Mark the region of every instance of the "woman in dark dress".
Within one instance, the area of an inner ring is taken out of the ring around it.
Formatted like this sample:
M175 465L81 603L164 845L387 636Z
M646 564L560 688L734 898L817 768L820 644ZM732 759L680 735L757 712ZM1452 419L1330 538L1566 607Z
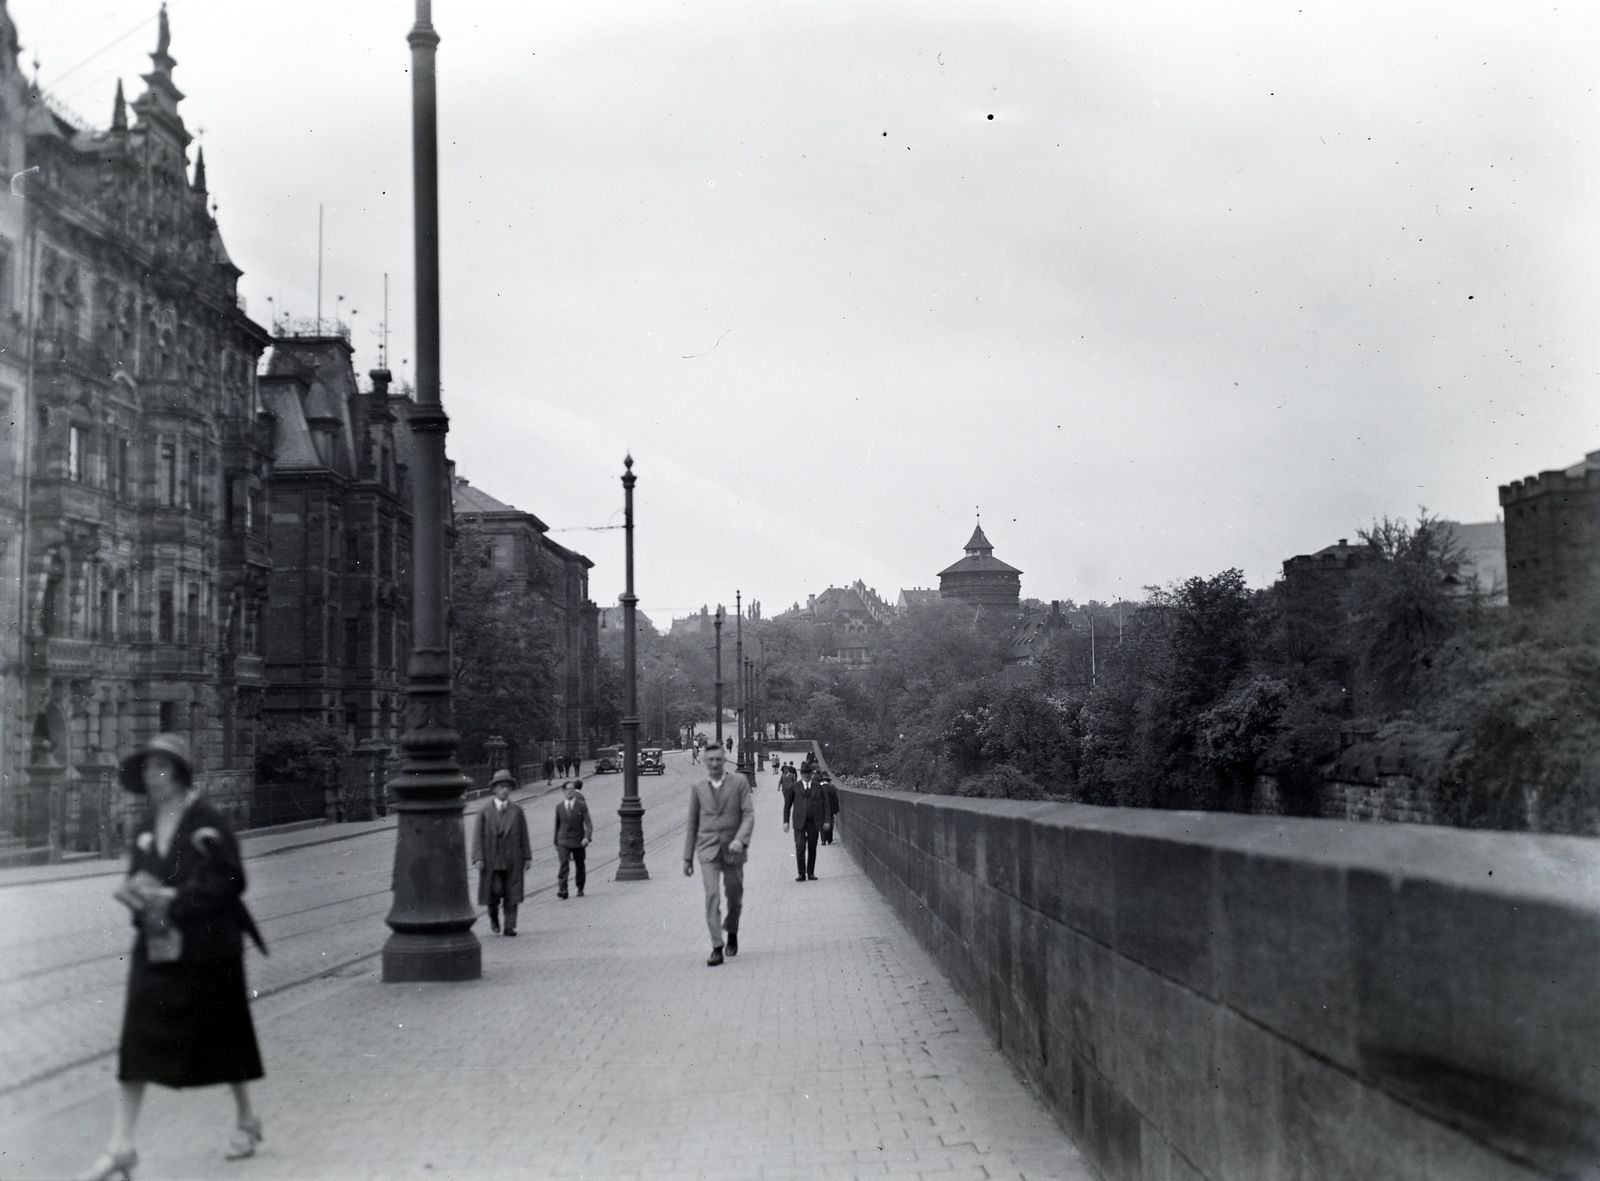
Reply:
M261 939L241 899L246 883L238 844L223 816L204 800L190 798L191 766L186 741L176 734L161 734L121 764L123 789L148 796L151 811L136 835L128 877L116 896L133 912L137 935L132 954L119 1060L120 1097L109 1147L86 1178L128 1181L138 1160L133 1138L147 1083L179 1088L229 1083L237 1106L237 1128L226 1153L230 1161L252 1156L262 1136L262 1124L252 1109L246 1084L264 1075L251 1017L243 964L243 936L248 933L260 947Z

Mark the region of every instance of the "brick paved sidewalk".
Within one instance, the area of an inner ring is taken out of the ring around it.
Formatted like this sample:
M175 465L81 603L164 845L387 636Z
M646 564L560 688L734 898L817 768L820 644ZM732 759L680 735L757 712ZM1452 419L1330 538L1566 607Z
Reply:
M818 883L793 882L792 844L781 831L776 794L767 778L760 791L740 957L708 970L699 883L681 876L681 817L676 804L656 807L648 818L650 882L591 881L588 897L561 902L548 893L529 900L515 940L484 935L484 979L469 985L385 986L372 963L256 1006L268 1077L256 1089L268 1136L257 1159L234 1165L221 1160L231 1109L225 1090L180 1094L152 1089L141 1134L142 1177L310 1178L464 1177L657 1178L1087 1178L1077 1153L1048 1112L1019 1081L966 1008L840 847L819 850ZM108 1123L112 1065L102 1065L46 1117L0 1125L0 1174L8 1178L66 1176L94 1158Z

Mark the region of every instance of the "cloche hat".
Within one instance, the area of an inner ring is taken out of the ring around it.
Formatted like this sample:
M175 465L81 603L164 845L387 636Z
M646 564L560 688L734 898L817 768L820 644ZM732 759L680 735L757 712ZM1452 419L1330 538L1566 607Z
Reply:
M192 784L192 763L188 741L181 735L168 732L158 734L143 748L123 759L119 769L119 779L123 790L138 794L145 794L146 790L143 779L143 768L146 761L153 753L169 757L176 764L178 778L186 789Z

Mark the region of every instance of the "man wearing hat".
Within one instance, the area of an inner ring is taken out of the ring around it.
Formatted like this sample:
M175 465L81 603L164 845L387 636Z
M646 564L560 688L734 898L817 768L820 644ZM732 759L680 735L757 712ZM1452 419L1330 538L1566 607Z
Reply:
M491 779L493 798L477 815L472 846L472 862L479 870L478 903L488 907L491 930L500 934L500 907L504 904L506 936L515 936L517 910L524 896L524 873L531 865L531 847L525 815L519 805L509 801L514 779L509 770L496 770Z
M558 899L568 899L569 862L575 862L575 883L578 896L583 897L586 881L586 847L593 838L593 826L588 807L581 790L582 780L570 779L562 784L564 799L556 805L554 840L559 859L558 878Z

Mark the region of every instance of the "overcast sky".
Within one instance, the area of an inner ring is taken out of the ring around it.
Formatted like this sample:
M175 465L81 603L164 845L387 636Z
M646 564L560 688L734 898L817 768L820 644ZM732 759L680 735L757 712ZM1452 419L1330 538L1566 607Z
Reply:
M1350 536L1378 515L1429 510L1469 522L1497 516L1496 486L1599 449L1595 5L1336 3L721 2L566 4L438 0L445 389L452 459L472 482L563 530L620 521L622 454L638 460L638 593L658 622L743 590L771 612L859 576L891 598L958 558L978 505L997 555L1022 569L1025 596L1087 600L1237 566L1264 586L1286 558ZM359 368L373 366L387 270L394 368L411 357L408 2L173 0L169 7L185 118L203 129L209 181L253 317L315 312L317 205L326 205L323 310L353 309ZM135 97L155 35L153 0L11 0L27 63L38 53L42 85L98 127L107 124L117 77ZM590 590L603 605L621 590L621 532L556 533L597 562Z

